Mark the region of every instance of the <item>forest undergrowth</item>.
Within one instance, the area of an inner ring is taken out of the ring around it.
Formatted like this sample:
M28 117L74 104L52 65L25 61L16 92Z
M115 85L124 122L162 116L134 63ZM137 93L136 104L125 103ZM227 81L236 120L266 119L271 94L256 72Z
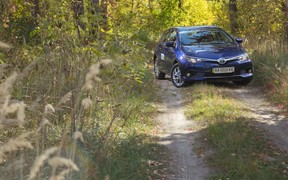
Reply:
M46 47L50 50L43 49L32 63L24 67L5 64L1 64L1 75L3 79L0 85L1 99L1 127L0 140L1 178L15 179L61 179L65 178L80 179L108 178L115 179L121 177L125 179L139 179L147 177L150 167L148 163L157 155L147 149L158 147L149 134L155 123L151 118L156 110L154 106L155 99L153 77L147 65L150 54L143 48L130 49L139 56L121 53L100 59L96 51L97 47L78 47L72 43L66 46ZM130 65L132 57L139 59ZM1 48L8 48L9 45L3 43ZM17 57L10 54L10 58Z

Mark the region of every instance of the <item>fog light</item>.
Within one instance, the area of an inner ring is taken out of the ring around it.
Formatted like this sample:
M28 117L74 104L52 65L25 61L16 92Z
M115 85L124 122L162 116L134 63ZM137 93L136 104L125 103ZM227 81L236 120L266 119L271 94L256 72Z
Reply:
M191 77L189 76L192 74L188 73L186 75L187 77Z

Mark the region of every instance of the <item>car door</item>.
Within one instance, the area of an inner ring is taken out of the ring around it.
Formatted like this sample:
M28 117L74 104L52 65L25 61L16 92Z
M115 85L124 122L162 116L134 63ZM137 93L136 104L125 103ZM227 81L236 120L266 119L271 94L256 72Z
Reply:
M171 69L176 56L175 55L176 36L176 32L175 30L171 30L167 36L164 43L163 44L163 52L164 56L163 61L163 67L165 68L165 72L168 74L170 74ZM168 41L169 43L173 42L173 47L167 45Z
M167 46L166 48L165 44L168 40L171 34L171 30L169 29L170 30L166 30L163 34L156 49L156 53L155 51L157 57L159 61L158 62L158 66L160 70L161 71L166 73L170 73L169 72L167 69L167 65L166 60L167 60L166 56Z

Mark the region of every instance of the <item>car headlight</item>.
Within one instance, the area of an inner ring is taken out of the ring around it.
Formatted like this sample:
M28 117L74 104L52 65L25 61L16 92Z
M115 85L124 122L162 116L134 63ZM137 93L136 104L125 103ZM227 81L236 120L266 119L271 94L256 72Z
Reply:
M246 53L243 54L239 56L240 61L244 61L249 59L249 55Z
M184 57L184 60L185 58L188 62L193 63L197 63L202 62L202 59L193 57Z

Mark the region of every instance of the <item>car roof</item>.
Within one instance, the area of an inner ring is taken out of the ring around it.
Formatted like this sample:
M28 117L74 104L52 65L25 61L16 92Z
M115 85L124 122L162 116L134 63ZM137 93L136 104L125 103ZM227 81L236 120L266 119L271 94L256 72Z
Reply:
M196 29L200 29L204 28L202 29L207 28L217 28L221 29L219 27L215 26L175 26L177 27L172 27L168 29L175 29L179 31L184 31Z

